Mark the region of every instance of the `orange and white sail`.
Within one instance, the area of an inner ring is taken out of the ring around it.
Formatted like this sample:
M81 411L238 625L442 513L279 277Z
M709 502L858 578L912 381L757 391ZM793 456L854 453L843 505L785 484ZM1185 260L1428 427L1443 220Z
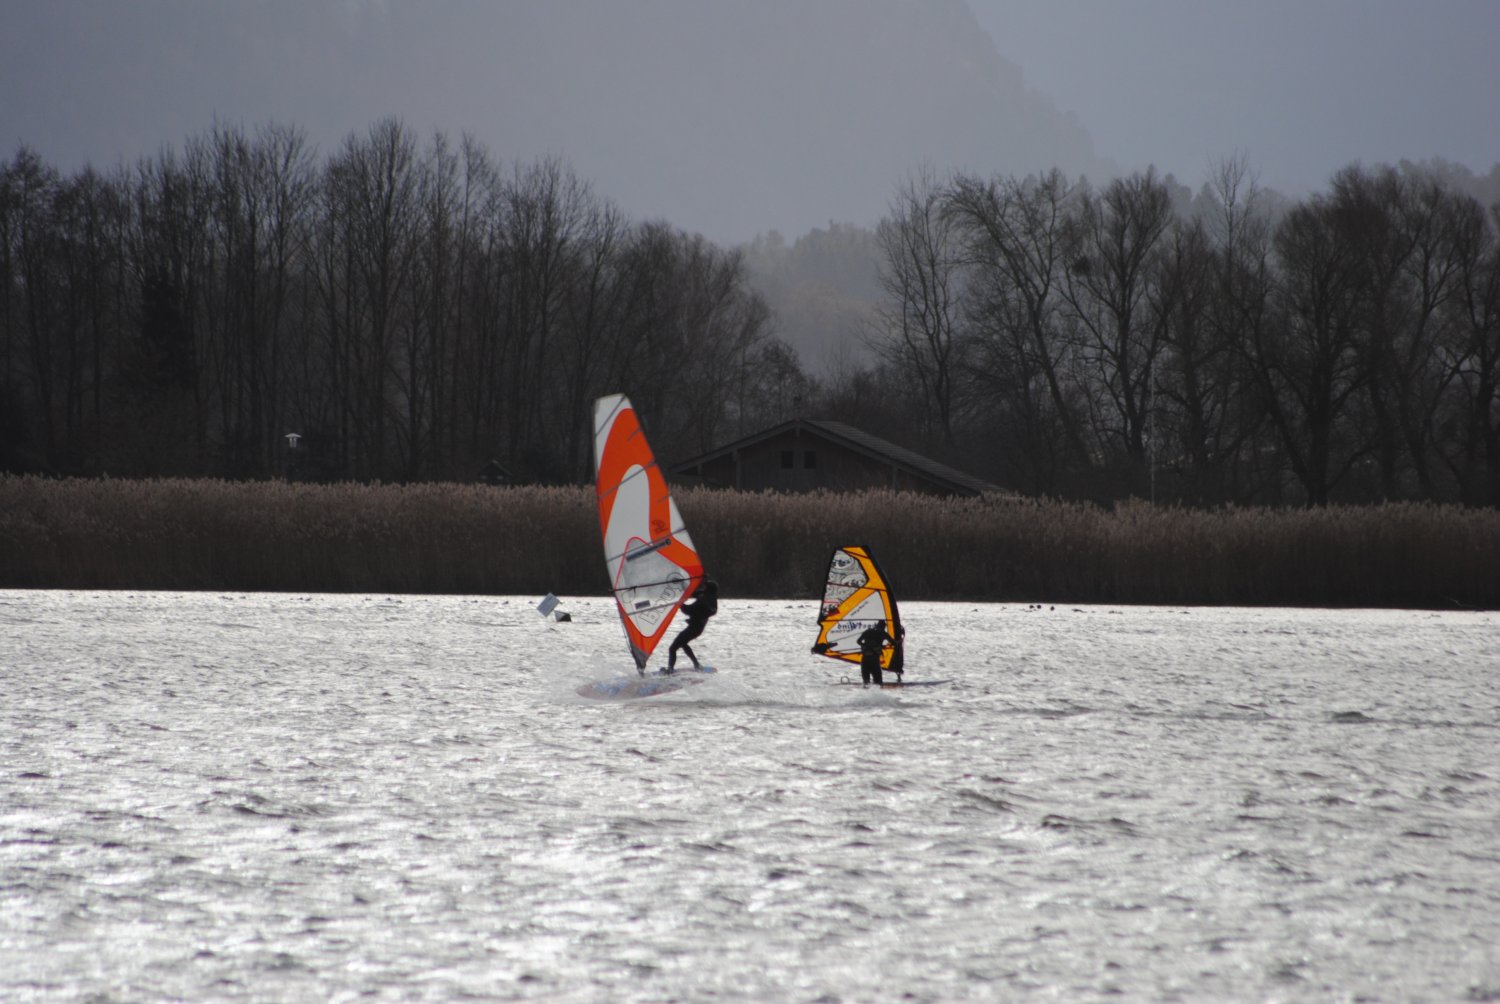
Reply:
M830 559L819 617L819 634L812 651L817 654L857 664L861 661L861 651L857 639L866 628L879 624L893 637L899 638L901 633L899 611L884 574L866 547L847 546L835 549ZM887 644L881 652L881 667L889 670L897 650Z
M596 495L606 563L612 589L637 668L643 668L683 602L691 596L703 579L703 567L634 411L624 394L598 398L594 411L594 448Z

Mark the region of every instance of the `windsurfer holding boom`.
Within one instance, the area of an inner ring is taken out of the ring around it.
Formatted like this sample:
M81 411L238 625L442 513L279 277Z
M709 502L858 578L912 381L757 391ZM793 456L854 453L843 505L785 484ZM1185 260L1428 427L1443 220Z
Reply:
M688 643L701 635L709 618L717 614L717 585L715 581L706 578L690 599L680 607L687 618L688 624L674 639L669 648L667 673L675 672L675 663L679 649L687 655L696 670L700 665Z
M883 683L881 660L882 651L887 641L895 648L897 641L886 631L886 621L876 621L858 636L856 641L861 651L861 674L863 683L867 685L872 681L878 685Z

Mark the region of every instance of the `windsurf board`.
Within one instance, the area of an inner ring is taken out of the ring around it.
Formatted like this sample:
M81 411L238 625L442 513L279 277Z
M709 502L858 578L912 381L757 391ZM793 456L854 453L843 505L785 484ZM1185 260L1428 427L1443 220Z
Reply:
M579 696L600 700L622 700L652 697L679 691L691 685L702 682L700 678L663 678L659 677L637 678L620 677L612 680L598 681L586 684L576 689Z
M659 667L647 672L646 676L662 676L667 677L686 676L690 677L695 675L699 676L717 673L716 666L701 665L697 667L680 667L670 671L665 667Z
M695 670L690 667L679 669L669 675L664 667L649 671L642 676L632 677L622 676L607 680L592 682L579 687L576 692L583 697L602 700L621 700L651 697L678 691L695 684L703 682L706 677L716 672L716 667L703 666Z

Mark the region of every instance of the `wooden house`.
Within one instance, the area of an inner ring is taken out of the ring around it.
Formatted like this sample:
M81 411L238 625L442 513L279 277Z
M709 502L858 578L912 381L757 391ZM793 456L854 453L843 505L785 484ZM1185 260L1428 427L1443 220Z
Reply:
M493 486L506 486L515 484L516 480L510 471L496 460L490 459L480 471L476 480L481 483Z
M804 492L822 489L845 491L881 488L951 496L967 496L1003 492L999 487L841 422L793 419L670 467L673 482L750 491L770 490Z

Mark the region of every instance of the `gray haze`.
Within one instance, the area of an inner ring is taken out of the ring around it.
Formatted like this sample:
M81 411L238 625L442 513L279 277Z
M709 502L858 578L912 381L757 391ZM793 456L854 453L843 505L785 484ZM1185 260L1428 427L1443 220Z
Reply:
M634 218L661 218L728 244L773 230L792 236L838 221L870 226L882 215L898 180L920 166L1018 174L1054 165L1095 178L1152 164L1195 186L1214 160L1243 151L1265 184L1294 194L1320 186L1345 163L1446 158L1483 172L1500 159L1500 71L1491 51L1500 16L1491 0L1318 0L1235 4L1182 0L753 0L602 0L390 3L373 0L161 1L9 0L0 16L0 155L27 143L63 171L131 162L221 123L298 125L324 153L389 114L422 132L470 133L504 161L557 156Z
M1500 3L1490 0L1089 0L971 0L970 4L1000 53L1019 64L1029 86L1046 93L1081 120L1099 150L1128 171L1155 165L1197 188L1216 160L1243 150L1265 185L1295 196L1323 188L1334 171L1356 160L1367 164L1446 159L1484 175L1500 162Z

